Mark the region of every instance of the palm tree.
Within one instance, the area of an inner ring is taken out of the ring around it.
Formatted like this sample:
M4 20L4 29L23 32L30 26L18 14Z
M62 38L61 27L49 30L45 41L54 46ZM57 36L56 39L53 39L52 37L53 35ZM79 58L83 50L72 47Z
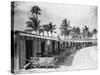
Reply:
M81 33L81 29L79 27L75 27L75 26L71 29L71 33L72 39L81 39L82 38Z
M43 25L43 31L46 31L48 36L49 36L49 30L50 32L49 26L50 25L47 24Z
M93 34L96 38L97 39L96 33L97 35L97 29L94 28L92 32Z
M37 33L37 29L39 29L40 25L40 21L41 20L37 21L36 18L32 17L28 18L31 20L26 22L27 26L28 27L32 29L28 29L24 31L31 31L29 32L36 31L36 35Z
M53 32L56 33L54 30L56 29L56 25L52 25L54 24L51 22L49 24L49 30L51 33L51 37Z
M76 29L76 33L79 35L81 30L80 29L78 26Z
M79 31L81 31L79 27L77 27L76 30L77 39L80 39L81 37L81 32Z
M33 6L31 10L32 16L33 17L28 18L31 20L26 22L28 28L29 27L33 29L25 30L28 31L36 31L36 35L38 33L40 25L40 20L38 20L38 15L41 15L40 11L42 10L37 6Z
M72 39L76 39L77 37L77 28L75 27L73 27L71 31L72 33L71 32L72 38Z
M86 39L88 37L88 33L89 29L86 25L83 29L82 36L83 34L83 39Z
M92 32L93 34L97 34L97 29L94 28Z
M37 20L38 20L38 15L41 15L40 11L42 10L37 6L33 6L31 10L32 15L35 15Z
M88 31L88 34L87 32L88 39L91 38L92 38L93 34L92 32Z
M60 29L61 29L61 35L64 35L64 37L67 36L69 36L70 32L70 28L69 30L70 26L70 21L67 21L67 19L64 19L62 22Z

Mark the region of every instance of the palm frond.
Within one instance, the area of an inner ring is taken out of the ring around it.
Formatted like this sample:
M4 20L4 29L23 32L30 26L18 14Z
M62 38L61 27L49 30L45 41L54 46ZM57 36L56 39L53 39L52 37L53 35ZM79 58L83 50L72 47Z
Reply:
M28 28L29 27L34 28L31 21L27 21L26 23Z
M40 16L40 12L38 12L42 10L37 6L33 6L31 10L32 14L39 14Z

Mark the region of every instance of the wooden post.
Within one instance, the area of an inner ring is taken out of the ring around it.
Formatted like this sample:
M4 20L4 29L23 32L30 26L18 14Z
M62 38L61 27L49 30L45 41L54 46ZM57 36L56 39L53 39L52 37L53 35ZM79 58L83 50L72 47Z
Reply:
M37 52L35 53L39 53L39 39L37 37Z
M52 40L50 40L50 49L52 54L50 55L53 55L53 51L52 44Z
M36 56L37 50L37 46L38 48L37 43L37 38L35 38L34 41L34 57Z
M81 42L79 42L79 50L81 47Z
M17 32L16 35L15 41L16 47L14 51L14 73L17 73L19 70L19 55L20 43L19 32Z
M57 48L58 46L58 54L59 54L61 49L60 44L61 46L60 42L57 42L58 44Z
M41 39L39 39L39 53L41 53Z
M58 42L56 40L55 45L55 49L58 56L59 51L58 50Z
M45 51L44 51L47 56L49 55L47 55L48 51L48 45L47 44L48 40L45 39Z
M56 54L58 54L57 43L57 41L55 41L55 50Z
M83 42L84 47L83 48L85 47L85 42Z
M66 42L67 44L67 49L68 47L68 42Z
M35 45L34 41L35 42L33 37L32 44L32 57L34 57L34 53L35 52L34 49L35 51L34 47L34 43Z
M26 64L25 59L26 55L26 51L25 46L26 48L25 44L25 40L20 40L20 48L19 55L20 53L19 58L19 68L22 69L23 69L25 64Z

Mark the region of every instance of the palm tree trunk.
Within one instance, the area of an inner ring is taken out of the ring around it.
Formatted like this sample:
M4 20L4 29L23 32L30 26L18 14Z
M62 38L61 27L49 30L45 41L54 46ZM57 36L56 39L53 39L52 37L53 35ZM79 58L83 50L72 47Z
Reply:
M36 14L36 19L38 23L38 14Z

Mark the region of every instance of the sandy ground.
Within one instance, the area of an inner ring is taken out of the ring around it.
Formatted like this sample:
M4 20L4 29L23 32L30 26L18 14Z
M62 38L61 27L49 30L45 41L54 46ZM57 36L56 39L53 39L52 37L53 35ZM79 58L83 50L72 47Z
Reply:
M80 69L96 69L97 68L97 60L98 60L98 50L97 50L97 46L93 46L93 47L87 47L87 48L82 49L76 53L75 55L72 55L70 57L69 56L65 64L65 66L62 66L60 67L61 70L80 70ZM68 67L68 66L66 66L68 64L70 63L72 65ZM71 62L71 60L73 61ZM68 62L69 61L69 62ZM72 64L71 63L72 63Z
M97 46L92 46L94 47L90 47L84 48L78 51L75 55L71 55L67 58L66 58L64 63L62 63L60 68L56 69L34 69L33 71L33 69L25 71L23 72L26 73L24 72L29 73L33 72L31 73L36 72L43 72L58 71L71 70L75 70L90 69L96 69L97 67L97 62L98 56L97 58L98 54L98 51Z

